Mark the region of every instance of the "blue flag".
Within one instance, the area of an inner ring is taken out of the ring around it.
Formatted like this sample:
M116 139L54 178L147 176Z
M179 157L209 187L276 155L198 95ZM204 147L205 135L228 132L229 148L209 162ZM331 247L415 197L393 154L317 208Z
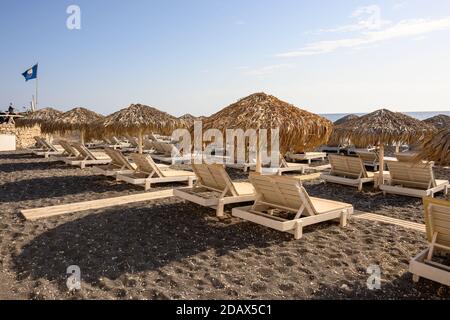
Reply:
M31 68L27 70L23 73L22 74L24 77L26 81L34 79L38 78L37 77L37 75L38 63Z

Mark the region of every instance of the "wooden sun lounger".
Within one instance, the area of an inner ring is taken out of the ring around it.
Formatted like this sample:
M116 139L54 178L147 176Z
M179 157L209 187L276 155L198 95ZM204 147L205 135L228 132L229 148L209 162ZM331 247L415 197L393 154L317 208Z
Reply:
M79 159L80 155L78 151L67 141L65 140L59 140L58 142L62 147L64 150L64 154L60 156L55 156L56 159L63 162L67 163L67 161L75 160Z
M320 160L324 161L327 156L328 155L324 152L307 152L299 154L289 153L286 155L287 159L297 161L304 161L304 160L308 162L308 164L311 164L312 160Z
M174 195L185 200L198 204L205 207L210 207L216 209L216 215L221 218L224 214L224 205L227 204L255 201L255 192L253 186L247 182L233 182L225 170L225 166L218 164L192 164L192 167L198 179L193 187L188 189L178 189L174 190Z
M127 174L118 173L116 177L117 181L124 181L134 185L142 185L147 190L151 188L151 184L157 183L180 182L188 182L189 187L193 185L193 182L196 178L195 173L183 170L174 170L165 165L161 166L157 165L149 155L141 154L132 154L131 157L136 164L136 169L134 172Z
M47 149L45 144L42 142L42 138L38 136L34 136L33 138L36 142L36 146L35 150L45 150Z
M378 171L379 164L379 160L378 155L376 152L364 151L357 151L357 154L359 157L363 162L365 166L373 167L374 172L375 171Z
M152 154L152 158L162 162L170 164L174 164L186 162L190 163L192 158L192 154L186 154L182 155L181 153L174 144L163 142L153 142L156 152Z
M413 275L413 281L418 282L421 277L435 281L445 285L450 286L450 266L434 261L433 257L438 253L450 255L450 201L430 198L425 196L424 201L425 218L427 237L429 247L420 253L410 261L409 270Z
M345 227L347 223L347 217L353 213L353 208L351 204L339 202L318 198L310 197L299 180L291 177L275 176L265 176L257 174L250 174L250 180L257 193L256 200L252 206L234 208L232 211L233 216L265 226L276 230L293 234L295 239L299 239L302 237L303 227L329 220L340 219L341 226ZM283 218L277 213L286 212L296 215L291 219Z
M73 160L67 160L66 163L70 165L79 166L82 170L88 165L92 165L109 164L112 160L107 154L103 152L94 151L88 150L85 146L78 142L74 142L72 145L79 153L78 158Z
M381 185L380 188L384 194L389 193L417 197L426 197L431 196L432 198L436 192L445 191L446 186L450 184L448 180L439 180L435 179L433 171L433 162L425 163L416 163L400 161L386 161L389 170L390 176L388 180L388 184Z
M95 166L93 167L93 171L99 174L106 176L115 176L118 174L129 174L134 172L136 168L135 164L130 162L120 151L110 148L105 148L104 151L112 160L110 164Z
M329 154L329 159L331 167L330 173L325 173L321 175L321 178L327 182L329 182L357 187L359 191L362 191L363 184L369 182L374 182L374 173L366 171L363 161L360 158L347 156L333 155Z
M54 156L63 155L64 151L64 150L61 145L56 145L50 142L49 142L43 138L38 137L34 137L40 140L41 145L43 145L45 149L39 150L34 150L33 153L38 156L44 156L46 159L50 156Z

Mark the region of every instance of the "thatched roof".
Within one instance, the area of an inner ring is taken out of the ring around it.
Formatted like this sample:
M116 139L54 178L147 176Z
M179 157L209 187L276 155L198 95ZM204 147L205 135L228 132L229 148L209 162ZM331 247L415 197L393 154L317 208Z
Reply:
M280 140L280 150L283 154L287 151L295 151L299 152L311 149L317 146L327 142L332 131L332 123L328 120L315 114L309 112L298 108L273 96L262 93L255 93L236 102L207 118L203 122L204 130L213 128L218 129L224 132L227 129L240 129L244 130L251 129L266 129L279 128Z
M62 114L62 112L58 110L48 107L46 108L40 109L36 111L27 113L27 115L23 118L19 118L15 120L16 127L33 127L33 126L48 122L53 122L58 116Z
M446 128L441 130L436 134L426 138L421 148L416 160L424 160L433 161L438 164L443 165L450 165L450 125Z
M358 119L360 117L358 116L353 114L349 114L335 121L334 123L335 127L336 125L340 125L352 120Z
M330 138L327 143L327 146L332 146L336 147L340 145L347 145L349 141L341 142L339 138L335 131L333 129L333 132ZM338 126L344 125L348 122L359 118L359 116L353 114L349 114L339 119L334 122L334 129Z
M142 133L149 132L153 132L163 134L171 134L172 131L181 125L179 120L167 113L152 107L140 104L131 104L131 105L108 116L99 124L107 134L136 134L142 131Z
M185 128L190 128L194 123L194 121L198 121L203 120L207 117L201 116L197 117L188 113L183 115L178 118Z
M438 130L450 127L450 116L442 114L440 114L433 117L423 120L425 122L437 128Z
M61 114L54 121L50 122L46 122L42 127L45 132L59 132L63 133L69 131L82 130L86 130L92 127L95 122L99 121L104 118L104 116L82 107L78 107Z
M421 121L401 113L389 111L385 109L381 109L371 113L350 121L343 125L335 127L335 131L338 138L342 141L347 139L356 145L361 146L384 144L390 144L399 142L410 143L417 143L427 135L435 131L433 127Z

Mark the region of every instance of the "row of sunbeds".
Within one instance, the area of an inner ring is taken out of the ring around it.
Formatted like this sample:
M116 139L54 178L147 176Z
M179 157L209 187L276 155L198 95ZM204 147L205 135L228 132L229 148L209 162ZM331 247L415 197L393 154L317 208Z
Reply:
M329 154L329 159L331 167L331 172L322 174L321 178L327 182L335 183L357 187L360 192L364 183L376 183L378 174L382 174L386 180L385 183L379 186L385 195L387 193L417 197L433 197L435 193L448 190L449 182L450 181L435 179L433 168L434 164L431 162L415 163L408 161L400 161L394 160L386 161L388 169L388 171L378 172L367 172L362 158L336 155Z
M231 180L223 165L215 164L192 164L193 172L181 170L173 170L169 166L154 163L152 154L132 154L130 160L119 150L105 148L104 152L92 151L79 143L69 143L61 140L61 148L55 148L54 153L63 151L65 155L58 158L69 164L83 166L95 164L94 170L98 173L107 176L112 176L121 181L144 186L146 190L154 183L181 181L188 182L188 187L175 189L173 194L182 199L215 209L217 217L223 216L225 204L253 202L252 205L232 209L232 215L276 230L293 234L295 239L301 239L303 232L303 227L325 221L338 220L341 226L346 226L348 217L353 213L353 206L346 203L310 197L298 178L291 177L250 173L249 182L235 182ZM414 275L413 280L418 281L421 276L450 286L450 268L434 258L439 251L450 251L450 206L448 201L430 198L437 192L449 187L448 181L434 179L432 163L414 164L402 161L388 161L389 176L388 183L381 186L382 191L415 196L424 196L425 218L429 247L411 260L410 270ZM321 177L328 182L340 183L361 188L364 183L374 181L376 173L366 171L363 158L330 155L331 172Z

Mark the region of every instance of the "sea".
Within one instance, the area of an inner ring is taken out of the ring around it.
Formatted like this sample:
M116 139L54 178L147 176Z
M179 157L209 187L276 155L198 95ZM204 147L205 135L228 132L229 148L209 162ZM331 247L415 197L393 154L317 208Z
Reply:
M424 112L401 112L403 113L410 116L418 119L419 120L424 120L440 114L444 114L445 115L450 116L450 111L428 111ZM330 113L328 114L319 114L322 116L328 119L333 122L334 122L339 119L352 113ZM368 113L353 113L354 114L360 116L367 114Z

